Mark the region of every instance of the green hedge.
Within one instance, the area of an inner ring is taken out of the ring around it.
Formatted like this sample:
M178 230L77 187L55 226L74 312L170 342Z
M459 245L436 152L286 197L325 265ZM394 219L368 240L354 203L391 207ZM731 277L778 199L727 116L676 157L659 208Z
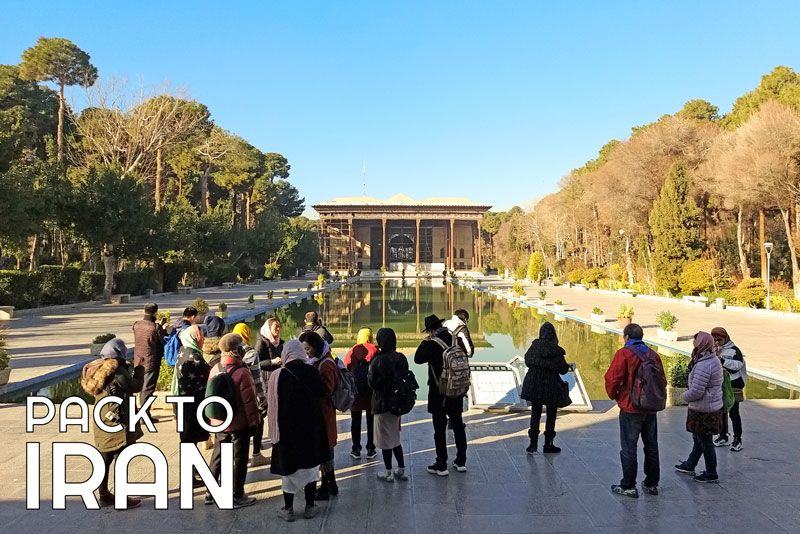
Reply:
M75 302L79 299L80 291L80 282L81 270L77 267L49 265L42 265L38 270L41 276L40 285L40 305L60 305Z
M0 270L0 305L10 305L20 309L31 308L39 306L40 302L40 288L41 274L36 272L9 270Z
M91 300L103 294L105 276L104 272L83 271L80 273L79 288L79 296L80 300Z
M119 294L144 295L148 289L155 289L155 274L152 268L145 268L140 270L124 270L114 274L114 293Z
M232 264L227 263L223 264L209 265L202 273L207 277L206 284L212 286L216 286L220 285L224 282L235 282L239 271L238 267Z

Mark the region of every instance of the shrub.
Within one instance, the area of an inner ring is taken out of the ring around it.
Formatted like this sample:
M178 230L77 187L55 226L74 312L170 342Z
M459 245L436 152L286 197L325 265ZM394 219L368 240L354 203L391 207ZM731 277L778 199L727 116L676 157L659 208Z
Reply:
M10 361L10 355L7 349L6 334L6 327L0 327L0 371L9 367Z
M716 270L713 260L708 260L698 259L686 263L680 276L679 282L681 290L687 294L696 294L708 291L714 288Z
M686 361L681 359L681 360L676 361L669 367L668 376L669 385L678 388L688 388L688 383L689 367Z
M600 268L594 267L595 268L586 269L583 273L580 280L581 283L588 286L596 286L599 279L603 276L603 272Z
M249 304L253 304L255 301L254 295L252 294L248 296L247 301Z
M512 292L517 295L520 296L524 294L525 292L523 288L521 283L519 281L515 281L512 287Z
M248 263L244 263L238 267L238 276L243 280L249 280L252 273L252 269Z
M601 308L597 307L594 307L592 310L592 314L597 315L603 315L604 313L604 312Z
M771 295L769 303L770 304L770 308L776 311L783 311L788 312L792 311L792 301L782 295ZM764 296L764 307L766 307L767 298Z
M194 300L193 305L197 310L199 315L206 314L209 310L209 305L205 299L198 297Z
M272 299L274 294L274 291L272 290L268 290L266 294L267 299Z
M155 289L155 274L152 268L146 268L139 270L124 270L114 274L114 292L120 294L143 295L149 289Z
M228 263L227 263L209 265L203 272L207 279L207 284L213 286L218 286L225 282L234 282L239 271L238 266Z
M36 308L40 303L40 286L41 274L35 271L31 272L26 271L8 270L2 270L0 273L0 305L9 305L19 309L30 308Z
M539 299L541 300L545 300L547 296L547 291L543 290L539 290L538 295Z
M561 276L557 276L553 277L553 282L554 286L559 286L564 284L564 278Z
M557 300L553 303L558 306L563 306L564 304L562 300Z
M163 323L168 324L171 322L171 316L169 310L165 310L161 311L161 310L156 313L156 321L160 323L161 323L163 319Z
M160 391L169 391L171 390L174 371L174 367L168 365L162 357L161 364L157 385L156 389Z
M40 277L40 303L43 305L59 305L78 301L80 286L80 269L76 267L59 266L51 265L44 265L39 268Z
M105 278L105 274L101 272L83 271L80 273L79 284L79 298L87 300L91 300L103 293Z
M93 339L92 344L104 344L113 339L116 337L115 334L111 333L105 333L107 334L102 334L97 336Z
M617 317L621 319L633 319L634 315L634 309L632 305L622 304L618 309L617 313Z
M620 264L614 263L609 267L610 276L613 281L622 281L626 275L625 271Z
M584 275L584 269L577 268L567 272L566 277L567 282L574 283L579 283Z
M740 282L732 292L732 296L735 303L741 306L756 308L762 306L766 296L766 291L763 282L760 278L745 278Z
M665 331L672 331L676 325L678 321L677 317L671 312L667 310L657 313L656 321L660 328Z
M225 302L220 302L217 307L218 311L223 313L226 312L228 306L227 305Z

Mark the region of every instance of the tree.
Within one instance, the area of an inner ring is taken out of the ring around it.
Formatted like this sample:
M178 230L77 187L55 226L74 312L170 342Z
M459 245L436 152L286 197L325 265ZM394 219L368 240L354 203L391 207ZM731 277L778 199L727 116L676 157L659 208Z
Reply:
M668 174L659 196L655 201L649 219L649 223L653 238L653 267L656 283L659 288L675 294L680 288L680 278L684 265L698 256L700 247L699 236L699 210L689 194L689 179L686 169L682 163L676 163Z
M728 128L734 129L743 124L759 109L762 104L770 100L775 100L800 111L800 75L790 68L785 66L777 66L769 73L763 76L759 85L752 91L743 95L736 100L730 113L725 117L724 122Z
M536 251L531 253L529 259L527 270L527 278L532 281L541 279L545 274L546 270L543 256L541 252Z
M676 116L687 119L709 122L713 122L719 119L718 107L703 99L694 99L686 102L681 110L676 115Z
M306 270L316 267L321 260L318 239L318 230L315 222L302 217L297 217L286 221L283 233L283 241L276 255L275 261L280 267L282 273L286 275L295 275L297 270Z
M90 62L90 56L69 40L62 38L52 38L40 37L36 45L25 50L22 55L22 61L20 65L20 76L24 79L40 82L45 81L55 83L58 87L58 95L59 101L57 131L57 155L59 160L63 160L64 148L64 124L66 105L64 92L66 86L80 85L86 87L92 86L97 78L97 69Z

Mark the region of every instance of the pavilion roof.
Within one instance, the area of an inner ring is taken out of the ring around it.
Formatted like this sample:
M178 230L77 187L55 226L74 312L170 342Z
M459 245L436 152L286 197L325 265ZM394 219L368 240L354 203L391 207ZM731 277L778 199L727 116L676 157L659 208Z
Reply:
M490 206L478 203L462 197L429 197L422 200L416 200L404 194L400 193L394 195L387 199L379 199L374 197L364 196L342 197L334 198L328 201L318 203L314 207L326 208L348 206L373 206L380 207L403 206L414 207L412 206L427 207L458 207L483 208L488 210Z

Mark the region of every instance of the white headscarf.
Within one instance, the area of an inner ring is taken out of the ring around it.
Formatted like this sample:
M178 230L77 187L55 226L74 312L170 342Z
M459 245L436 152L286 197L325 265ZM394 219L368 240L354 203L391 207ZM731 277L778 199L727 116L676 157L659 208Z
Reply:
M264 323L260 329L260 334L271 344L276 348L280 342L280 339L276 339L275 340L270 328L271 324L278 321L278 319L274 317L269 317Z
M270 440L272 441L273 445L278 443L280 439L280 435L278 421L278 384L279 376L284 371L283 367L270 374L267 391L268 421L268 428ZM307 356L303 344L297 340L290 340L284 344L281 359L284 366L288 363L296 360L307 361Z

